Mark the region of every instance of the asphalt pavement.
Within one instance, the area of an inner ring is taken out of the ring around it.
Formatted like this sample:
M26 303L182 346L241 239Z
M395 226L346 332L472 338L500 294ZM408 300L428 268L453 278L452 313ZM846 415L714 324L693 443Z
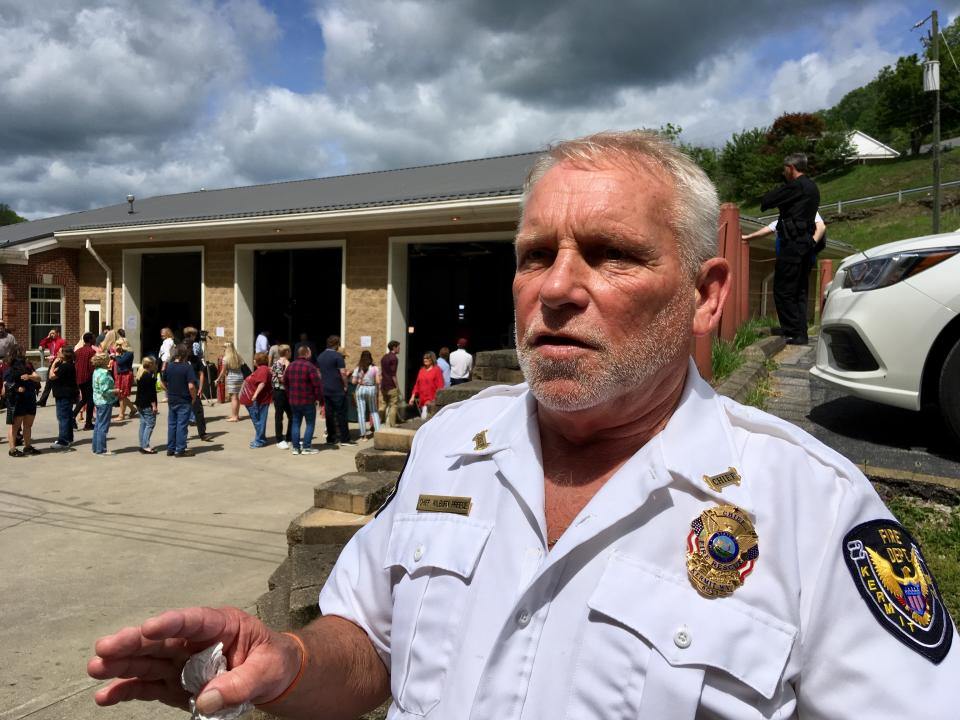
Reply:
M851 396L810 375L809 370L815 363L816 340L814 336L808 346L787 346L774 358L779 367L772 375L773 394L767 405L768 411L796 424L861 467L871 477L902 477L916 474L960 481L960 444L953 440L936 409L917 412L891 407Z
M107 709L96 708L91 695L102 684L86 676L85 668L96 638L170 608L198 605L233 605L250 610L287 551L285 532L290 521L313 504L313 487L319 482L353 470L356 447L324 450L317 455L296 457L271 445L255 451L247 447L253 433L249 419L236 424L225 422L227 405L207 409L212 443L199 443L192 427L190 445L199 452L192 458L140 455L136 450L137 419L111 427L108 446L119 454L104 458L91 454L91 432L78 432L75 452L45 451L36 457L10 458L5 437L0 443L0 663L0 720L131 720L186 717L182 712L153 703L130 703ZM57 437L53 405L38 411L36 445L43 449ZM161 404L161 417L154 435L155 446L166 440L166 408Z

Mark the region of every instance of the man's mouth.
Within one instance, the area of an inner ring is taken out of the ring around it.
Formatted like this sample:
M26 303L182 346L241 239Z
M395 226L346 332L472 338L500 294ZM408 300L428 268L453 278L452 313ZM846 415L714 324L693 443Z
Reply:
M588 349L596 349L595 345L587 341L577 337L569 335L545 334L539 334L534 337L532 344L533 347L542 347L549 346L553 347L560 346L572 347Z

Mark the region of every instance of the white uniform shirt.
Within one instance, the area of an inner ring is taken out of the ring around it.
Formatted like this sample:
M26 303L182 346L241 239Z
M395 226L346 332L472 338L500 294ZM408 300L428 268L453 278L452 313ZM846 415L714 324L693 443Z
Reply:
M451 377L454 379L469 379L472 370L473 362L473 356L463 348L459 348L450 354Z
M623 466L591 500L548 554L546 547L543 476L535 401L525 385L491 388L468 402L447 407L418 432L395 498L347 545L320 596L321 612L348 618L366 631L390 673L394 703L387 718L559 720L729 718L939 718L956 715L960 700L960 652L955 645L938 666L904 645L879 624L856 589L843 557L843 536L859 522L891 516L865 478L852 464L792 425L713 393L692 365L682 400L666 428ZM759 556L751 576L729 597L707 599L696 593L687 576L685 550L691 522L705 509L731 503L749 512L759 537ZM420 494L471 497L470 515L416 511ZM737 468L742 484L714 492L702 479Z

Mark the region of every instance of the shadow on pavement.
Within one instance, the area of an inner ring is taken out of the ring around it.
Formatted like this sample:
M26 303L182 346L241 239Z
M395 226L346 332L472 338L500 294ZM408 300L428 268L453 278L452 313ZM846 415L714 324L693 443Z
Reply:
M888 406L852 396L839 396L811 408L809 419L818 426L829 432L849 439L906 451L922 451L945 460L960 462L960 449L949 434L939 413L934 409L928 409L918 412Z

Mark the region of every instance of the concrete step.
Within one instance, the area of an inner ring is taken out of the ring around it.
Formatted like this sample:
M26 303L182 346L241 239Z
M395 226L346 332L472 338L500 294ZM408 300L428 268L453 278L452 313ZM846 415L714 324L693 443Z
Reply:
M409 453L412 445L413 440L416 430L404 428L382 428L374 434L374 448L381 450L388 450Z
M506 350L488 351L483 351L476 353L474 368L489 367L501 367L519 369L519 363L517 354L515 349L504 349Z
M273 590L279 587L289 587L291 583L292 569L292 561L288 555L272 574L268 580L268 590Z
M292 629L289 623L290 593L289 585L270 590L259 597L256 602L257 617L271 629L278 632L283 632Z
M320 545L299 545L291 548L291 584L289 589L288 618L292 627L302 627L319 616L318 598L319 594L343 548L341 544L322 544Z
M287 530L287 545L292 548L297 545L344 544L362 527L371 519L372 515L360 515L321 508L311 507L291 522Z
M402 470L406 462L409 453L386 450L379 450L374 447L366 447L357 452L355 458L356 467L359 472L394 471L398 472Z
M438 409L443 406L466 400L487 388L504 383L502 382L486 380L472 380L468 382L442 389L438 392L435 400L434 407Z
M414 417L401 423L400 428L407 430L411 430L415 431L419 429L423 424L428 421L418 416Z
M316 486L314 492L314 507L359 515L368 515L378 509L395 486L399 473L394 471L377 471L375 472L358 472L345 474Z

